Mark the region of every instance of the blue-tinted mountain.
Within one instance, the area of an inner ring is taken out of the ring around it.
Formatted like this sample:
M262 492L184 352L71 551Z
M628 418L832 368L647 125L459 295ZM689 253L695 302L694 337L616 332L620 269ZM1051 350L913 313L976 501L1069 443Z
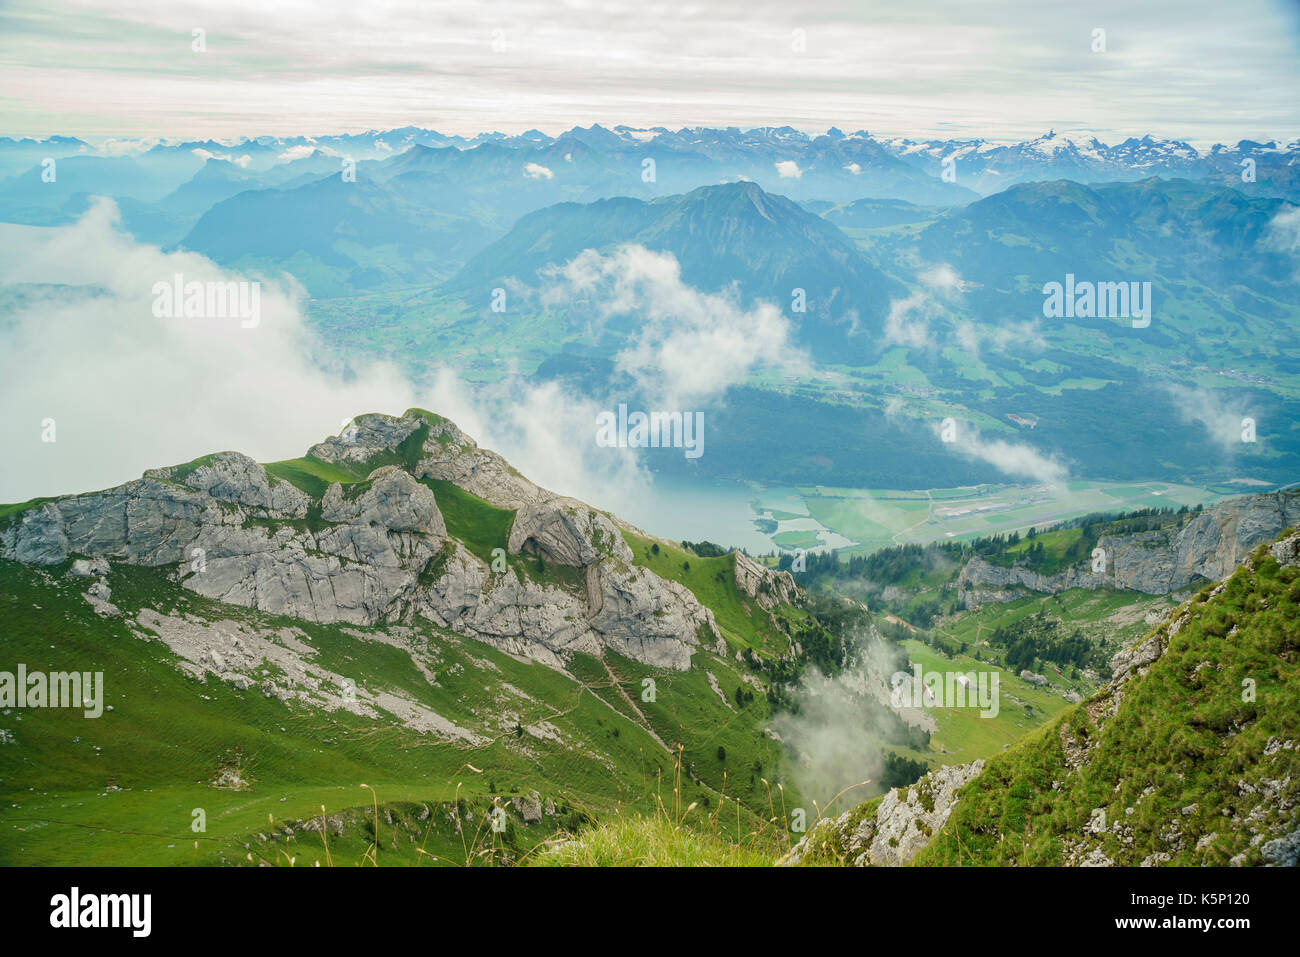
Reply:
M629 198L603 200L589 204L560 204L523 217L513 230L472 259L448 286L467 297L486 297L487 291L513 278L535 287L549 267L563 265L587 249L608 252L625 245L638 245L657 252L669 252L678 260L683 281L697 289L715 293L735 285L744 301L768 300L792 316L802 342L818 353L842 361L847 350L865 355L870 351L869 330L879 327L891 295L902 288L868 261L838 228L782 196L766 193L756 184L743 182L701 188L684 195L645 201ZM805 290L806 313L791 313L793 289Z
M223 201L205 213L181 244L222 264L280 267L296 276L315 297L322 298L398 285L432 285L492 239L491 234L476 222L412 205L403 197L363 177L349 183L337 174L293 189L250 190Z

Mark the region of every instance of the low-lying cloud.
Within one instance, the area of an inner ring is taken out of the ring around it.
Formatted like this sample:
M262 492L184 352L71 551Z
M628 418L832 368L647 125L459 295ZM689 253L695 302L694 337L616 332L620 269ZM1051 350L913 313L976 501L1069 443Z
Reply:
M849 656L843 669L831 677L812 667L806 670L791 693L793 709L773 715L772 726L792 758L792 774L804 797L825 811L833 798L849 789L836 810L855 805L882 788L885 742L896 742L901 726L910 724L922 731L936 730L932 717L914 708L900 714L889 707L890 675L903 666L898 653L872 627L849 636ZM815 817L814 808L808 807L809 821Z
M1181 421L1202 428L1209 439L1225 452L1239 451L1241 447L1244 419L1251 414L1245 406L1216 391L1169 383L1164 386L1172 400L1176 411Z
M595 402L569 394L557 385L507 381L488 387L472 387L447 369L435 369L425 382L413 383L391 364L370 360L341 362L327 353L306 324L300 308L304 292L292 284L260 280L260 321L250 329L237 318L156 318L153 285L183 274L186 282L240 282L260 279L221 268L196 253L168 252L137 242L117 228L117 208L109 201L98 201L75 225L51 228L0 224L0 433L6 460L0 479L0 502L103 488L136 478L147 468L183 462L210 452L233 448L264 462L296 457L322 438L340 432L340 422L364 411L399 414L409 407L427 407L451 418L482 445L501 452L528 477L546 487L614 509L641 487L646 477L630 450L596 448L594 441Z
M988 463L1009 477L1025 479L1055 487L1063 487L1069 478L1068 468L1054 456L1045 454L1026 444L999 439L986 439L975 426L951 419L931 423L932 432L949 448L961 455Z
M603 318L635 314L640 326L616 357L616 369L631 376L648 398L667 408L683 408L718 396L757 369L777 367L796 374L810 367L805 353L793 346L791 322L774 304L762 303L746 310L733 295L704 293L683 282L678 262L672 255L629 244L606 256L589 249L552 274L559 284L545 293L550 303L576 296L596 302Z

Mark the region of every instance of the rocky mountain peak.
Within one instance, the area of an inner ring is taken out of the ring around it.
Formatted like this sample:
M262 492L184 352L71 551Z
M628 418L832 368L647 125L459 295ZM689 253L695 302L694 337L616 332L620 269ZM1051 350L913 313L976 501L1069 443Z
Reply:
M179 585L209 598L314 622L369 625L417 618L561 669L572 652L599 654L606 647L646 664L685 670L701 640L718 646L722 639L712 613L688 588L637 565L617 520L577 500L543 490L439 415L412 409L400 416L360 415L339 434L313 446L308 457L267 467L237 452L220 452L181 466L150 470L140 479L106 491L60 497L10 517L0 528L0 557L46 566L87 559L172 568ZM766 609L796 596L793 582L737 555L737 585ZM448 520L439 496L449 496L457 521Z

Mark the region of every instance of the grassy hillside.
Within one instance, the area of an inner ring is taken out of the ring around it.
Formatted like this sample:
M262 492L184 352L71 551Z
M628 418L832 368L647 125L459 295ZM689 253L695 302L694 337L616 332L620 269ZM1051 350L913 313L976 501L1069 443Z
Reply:
M761 697L741 716L711 689L705 668L730 692L741 680L736 664L699 653L699 669L683 674L590 659L567 675L417 622L402 648L383 629L314 625L209 601L178 589L158 570L117 565L108 577L114 603L125 610L147 607L209 621L238 621L264 629L299 628L315 652L313 662L353 678L359 688L400 692L487 739L477 747L456 746L390 721L293 705L213 679L201 682L178 669L169 649L123 617L100 618L80 596L86 581L63 577L64 567L42 570L0 560L0 615L8 625L1 649L4 669L104 671L107 690L103 717L87 720L79 709L10 709L0 716L0 807L0 864L202 864L276 860L276 844L301 863L328 863L319 825L323 804L329 817L331 862L356 864L369 850L379 818L378 863L455 863L522 858L540 842L600 817L656 811L660 793L669 794L676 755L655 738L684 744L683 801L714 809L723 804L721 834L750 833L766 805L765 791L750 785L749 770L757 763L772 781L780 758L758 727L766 707ZM527 826L510 801L535 792L553 810ZM503 835L483 827L494 801L506 803L508 827ZM237 765L248 786L235 790L216 786L219 775ZM655 678L660 690L653 707L639 702L643 677ZM195 808L206 813L206 832L191 830ZM554 728L555 740L522 731L527 727ZM435 662L433 682L414 661Z
M1006 753L990 760L985 772L963 790L952 817L915 863L1060 865L1099 855L1117 864L1166 863L1186 865L1261 864L1266 842L1295 830L1300 771L1300 566L1281 567L1263 546L1253 556L1254 570L1240 568L1220 589L1207 587L1187 605L1183 626L1162 625L1146 641L1168 642L1168 648L1144 676L1131 679L1119 693L1105 690Z
M798 710L801 672L810 665L833 675L846 661L847 642L867 614L860 605L824 598L766 609L736 587L736 555L705 543L679 545L622 531L636 564L685 587L712 610L727 647L721 655L706 634L687 672L656 669L615 654L573 655L559 672L416 620L366 628L313 624L210 601L179 587L167 570L115 564L107 579L122 616L99 616L81 594L89 582L67 576L69 563L41 569L0 561L0 617L10 626L0 645L0 669L103 671L111 710L93 721L66 709L11 709L0 717L0 863L369 863L394 864L634 861L771 861L791 844L790 812L804 806L785 747L769 731L779 708ZM199 625L243 626L263 636L289 634L306 646L303 659L373 695L396 695L471 733L469 743L421 731L385 710L372 717L279 699L273 682L289 677L271 664L243 683L196 678L136 615L149 609ZM1038 688L1003 669L1001 712L992 721L959 709L931 709L938 729L931 735L861 741L907 766L908 781L925 769L992 756L1067 708L1062 691L1090 689L1076 674L1054 676L1055 689ZM985 631L1014 628L1034 610L1016 605L949 618L931 632L890 624L905 655L929 671L1002 668L1005 649ZM379 466L415 467L436 415L421 412L425 422L399 445L364 462L333 464L308 456L267 465L271 477L291 483L316 500L305 518L283 522L301 530L322 527L320 499L333 482L355 497ZM452 538L491 564L507 543L515 515L443 480L427 479ZM947 571L912 550L856 571L894 572L912 588L932 588ZM584 572L521 553L505 560L522 577L576 591L585 589ZM206 455L169 471L173 483L213 460ZM1099 623L1116 608L1089 595L1087 609ZM502 813L503 831L488 825Z

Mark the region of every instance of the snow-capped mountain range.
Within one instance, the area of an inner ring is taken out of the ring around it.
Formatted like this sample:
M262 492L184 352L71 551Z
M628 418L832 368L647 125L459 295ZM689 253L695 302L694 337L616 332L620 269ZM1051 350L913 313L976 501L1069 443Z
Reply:
M365 177L384 182L411 172L404 188L438 192L446 200L472 186L527 193L501 222L548 203L614 196L664 197L719 183L749 181L799 202L841 204L866 199L886 199L933 207L961 206L1019 183L1064 180L1087 184L1160 178L1182 178L1300 204L1300 141L1241 142L1200 150L1184 141L1145 136L1110 145L1096 137L1050 132L1013 145L980 139L918 139L873 136L869 131L809 133L790 127L666 129L592 125L553 135L533 129L513 136L491 131L468 138L413 126L351 134L180 141L91 141L64 136L35 139L0 138L0 220L50 225L76 215L93 194L146 203L162 202L167 220L154 222L151 239L178 239L205 208L244 189L297 187L334 174L352 161ZM46 176L49 159L58 162L58 179Z

